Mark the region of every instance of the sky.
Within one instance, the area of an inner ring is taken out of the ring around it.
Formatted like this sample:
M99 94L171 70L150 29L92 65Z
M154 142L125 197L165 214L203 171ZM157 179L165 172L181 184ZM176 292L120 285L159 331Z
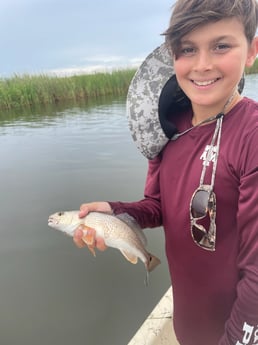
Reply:
M0 2L0 77L4 78L14 75L46 73L63 74L71 74L128 67L137 66L145 59L148 54L164 41L162 34L168 26L173 0L75 0L71 1L65 0L9 0Z

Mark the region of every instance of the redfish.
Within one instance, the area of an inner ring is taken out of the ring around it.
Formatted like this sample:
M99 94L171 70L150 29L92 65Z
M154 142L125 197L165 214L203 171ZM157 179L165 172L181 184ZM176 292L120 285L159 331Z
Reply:
M117 216L112 215L100 212L91 212L83 218L79 218L79 211L67 211L63 212L58 212L50 216L48 220L48 226L61 231L73 237L76 228L81 224L91 228L95 229L97 237L103 237L106 246L115 248L121 251L121 252L127 260L133 264L137 263L139 258L144 264L147 272L151 272L156 266L160 264L160 260L146 250L147 240L143 232L134 218L125 213ZM87 231L85 229L83 239L95 256L94 249L90 246L93 242L93 238L89 238L87 235Z

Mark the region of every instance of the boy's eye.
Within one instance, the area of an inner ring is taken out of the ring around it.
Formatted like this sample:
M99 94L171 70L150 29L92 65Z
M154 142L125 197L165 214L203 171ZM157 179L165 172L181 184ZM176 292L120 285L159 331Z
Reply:
M215 45L214 50L217 52L222 53L230 49L230 45L225 43L217 43L219 44Z
M196 51L197 50L193 47L181 47L180 51L180 55L187 56L192 56Z

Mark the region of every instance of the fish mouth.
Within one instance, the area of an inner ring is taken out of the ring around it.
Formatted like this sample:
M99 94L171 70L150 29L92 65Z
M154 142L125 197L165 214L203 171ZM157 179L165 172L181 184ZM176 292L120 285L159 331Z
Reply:
M54 225L55 226L59 224L58 220L54 219L53 217L49 217L48 220L48 226L53 226Z

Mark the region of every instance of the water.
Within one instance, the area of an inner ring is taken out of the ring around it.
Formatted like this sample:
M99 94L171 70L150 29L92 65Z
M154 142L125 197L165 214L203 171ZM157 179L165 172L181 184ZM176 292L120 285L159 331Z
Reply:
M3 113L0 119L0 156L1 160L0 173L1 182L0 193L1 203L0 218L1 222L0 261L0 343L4 345L82 345L119 345L126 344L165 291L169 285L169 279L164 252L164 240L162 230L149 230L149 249L162 259L162 264L151 275L149 288L144 286L145 270L142 262L135 266L128 263L118 251L110 249L103 253L98 252L96 259L85 249L76 248L71 239L47 226L48 215L56 211L75 209L83 202L95 200L136 200L142 197L146 168L146 161L137 150L131 139L125 115L125 100L100 103L90 106L73 107L65 110L48 110L43 113Z
M136 200L142 197L146 168L146 160L140 155L131 139L125 115L125 100L105 101L89 106L84 105L62 109L47 109L43 112L36 109L31 113L0 113L0 156L1 160L0 173L1 182L0 193L1 202L0 217L1 222L0 261L0 344L5 345L123 345L127 343L167 289L170 283L164 251L164 237L161 229L147 230L149 242L148 248L162 260L162 264L151 275L149 288L144 286L145 271L142 262L135 266L127 262L117 250L110 249L103 253L98 252L96 259L85 249L77 249L69 238L47 226L48 215L54 211L76 209L83 202L95 200ZM244 94L257 99L258 75L247 76Z
M250 97L258 101L258 91L257 93L258 87L258 74L254 74L250 75L247 75L245 79L245 86L243 91L243 95Z

